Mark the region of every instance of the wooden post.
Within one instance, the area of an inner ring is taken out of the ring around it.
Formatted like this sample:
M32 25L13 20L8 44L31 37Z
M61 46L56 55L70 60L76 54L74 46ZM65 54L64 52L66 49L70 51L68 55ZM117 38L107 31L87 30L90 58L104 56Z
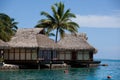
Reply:
M38 69L41 69L40 64L41 66L41 62L39 61L38 65Z
M39 51L40 51L38 47L37 48L37 59L38 69L40 69L41 62L40 61Z
M14 54L13 53L14 59L15 61L15 48L12 49L14 50L13 52Z
M39 58L39 51L40 51L38 47L37 48L37 58Z
M52 61L50 61L50 71L52 68Z
M26 59L26 51L27 47L26 50L24 47L25 51L25 61Z
M6 60L10 60L10 50L8 50L8 59Z
M89 67L89 63L87 63L87 67Z
M53 49L51 52L51 56L50 65L50 69L52 69L52 65L53 53Z
M93 62L93 51L90 51L89 54L91 62L92 60Z
M21 58L20 59L21 56L21 48L19 48L19 61Z
M40 67L41 63L39 59L37 61L38 69L40 69Z

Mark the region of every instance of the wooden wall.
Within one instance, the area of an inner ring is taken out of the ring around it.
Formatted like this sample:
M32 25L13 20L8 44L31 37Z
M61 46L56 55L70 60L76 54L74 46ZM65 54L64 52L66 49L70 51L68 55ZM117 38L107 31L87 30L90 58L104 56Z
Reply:
M70 51L61 51L63 52L59 52L58 57L59 60L71 60L71 55L72 55Z
M90 51L62 51L62 52L59 52L59 54L58 54L58 60L73 60L72 58L73 58L73 54L76 55L76 59L74 59L74 60L90 60L93 55L93 54L90 53ZM74 52L74 53L73 53Z
M73 59L76 60L93 60L93 53L90 51L60 51L59 52L50 50L38 50L37 52L37 48L12 48L8 50L5 50L4 53L4 60L38 60L36 59L44 60L74 60L71 58L73 58L72 55L73 57L73 52L74 52L75 56L76 54L76 59Z
M89 53L90 55L89 51L78 51L77 54L77 60L90 60L90 56Z
M38 59L41 60L55 60L57 57L57 52L56 51L48 50L41 50L39 49L38 55Z
M4 60L36 60L37 58L37 49L35 48L12 48L8 50L5 50L4 53Z

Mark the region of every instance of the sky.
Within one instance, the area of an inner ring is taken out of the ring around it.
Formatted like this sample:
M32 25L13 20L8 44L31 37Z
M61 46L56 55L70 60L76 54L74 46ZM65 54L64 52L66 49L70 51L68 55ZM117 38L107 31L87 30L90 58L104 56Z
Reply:
M4 13L8 15L12 18L14 18L16 22L20 22L19 23L17 26L20 28L32 28L37 24L39 20L45 18L45 17L40 15L40 12L44 11L49 12L52 16L51 6L57 2L63 2L65 5L65 10L67 9L71 9L71 12L75 14L77 18L73 19L72 20L76 22L80 25L80 27L78 31L81 33L82 32L86 33L88 38L88 42L98 50L97 54L94 55L94 58L97 59L120 59L120 19L120 0L0 0L0 13Z

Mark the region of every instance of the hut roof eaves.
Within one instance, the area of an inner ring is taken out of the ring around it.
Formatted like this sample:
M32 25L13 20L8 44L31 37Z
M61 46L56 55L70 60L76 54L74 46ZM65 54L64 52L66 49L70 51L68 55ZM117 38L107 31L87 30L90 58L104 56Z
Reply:
M24 29L18 29L14 37L12 37L11 41L8 42L8 44L12 47L38 47L38 46L36 38L36 34L40 34L38 33L44 29L40 28L27 28L29 29L26 28Z
M95 50L93 51L97 50L87 42L87 37L85 33L79 33L77 34L65 34L65 37L58 42L58 43L62 48L70 50Z

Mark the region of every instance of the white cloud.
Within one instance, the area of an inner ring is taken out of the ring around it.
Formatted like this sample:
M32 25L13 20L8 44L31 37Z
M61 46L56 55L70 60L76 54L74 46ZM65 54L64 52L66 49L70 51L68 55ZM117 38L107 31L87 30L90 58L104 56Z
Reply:
M72 20L76 22L82 27L90 27L103 28L103 27L106 28L120 28L120 16L118 15L110 15L112 16L108 15L103 15L105 16L99 15L83 15L85 16L81 15L76 15L77 18L73 19Z

